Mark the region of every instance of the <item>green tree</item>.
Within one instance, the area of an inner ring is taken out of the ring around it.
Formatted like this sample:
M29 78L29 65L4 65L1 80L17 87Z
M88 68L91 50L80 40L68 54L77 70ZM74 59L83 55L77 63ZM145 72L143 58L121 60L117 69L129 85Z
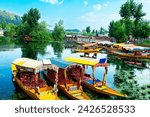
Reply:
M7 24L5 28L6 32L5 30L5 36L7 36L12 37L16 35L16 30L17 26L13 24Z
M128 38L129 40L130 36L131 36L135 38L145 38L149 37L150 33L149 32L149 24L150 23L143 21L142 17L146 15L142 10L143 6L144 5L136 3L134 0L126 0L128 1L123 4L122 5L120 11L119 10L120 16L123 18L119 21L115 22L114 21L110 22L109 29L109 36L111 37L115 37L117 40L119 36L116 32L120 33L120 34L122 33L123 34L121 38L122 39L124 39L121 41L125 41L125 39L126 38ZM118 24L118 28L117 26ZM125 34L124 33L125 30ZM125 38L123 37L125 36ZM121 30L118 30L119 29Z
M133 16L135 19L135 23L136 23L140 20L142 20L142 17L146 15L147 14L142 11L143 5L142 4L138 4L134 13Z
M120 16L126 19L128 19L132 18L132 17L135 13L137 4L133 1L135 0L128 0L127 2L122 5L119 13L120 13Z
M33 28L37 26L38 24L38 20L40 19L40 15L39 10L35 8L31 8L28 12L29 13L25 13L22 18L22 22L25 23L26 21L28 25L29 24L31 28Z
M116 29L115 25L115 22L113 21L111 21L109 25L109 37L115 37L115 35L114 31L116 30L115 27Z
M92 31L92 34L94 34L94 36L96 32L94 28Z
M39 10L35 8L31 8L28 12L29 13L25 13L22 17L22 25L19 27L21 28L20 33L22 35L28 35L31 36L29 34L35 29L37 28L38 24L38 20L40 19L40 15ZM23 28L23 32L22 30Z
M144 39L149 37L150 33L150 23L147 21L141 21L139 22L135 24L134 23L133 32L133 36L136 38L144 38Z
M87 34L90 34L91 30L91 27L89 26L85 28L87 29L86 30Z
M109 35L110 37L114 37L115 38L117 42L125 42L126 40L125 26L123 25L121 21L117 21L117 22L112 21L111 23L110 21L109 30Z
M31 32L30 33L29 35L33 38L32 41L39 41L43 42L44 41L51 40L51 38L52 38L50 33L49 32L47 28L48 24L47 23L43 21L44 22L39 23L38 26L35 27L38 27Z
M132 36L133 24L132 20L131 20L128 18L123 21L123 22L125 26L125 31L128 38L129 40L130 36L131 34Z
M65 32L63 22L63 20L60 20L59 22L55 24L54 31L53 29L52 36L54 41L63 41L65 36Z
M43 22L39 23L40 15L39 10L35 8L31 8L29 11L22 16L22 23L17 27L17 31L16 29L18 35L24 38L21 39L24 40L26 35L30 37L32 39L30 40L29 41L33 40L31 41L38 41L42 42L51 40L51 36L52 37L49 31L48 30L48 24L45 22Z

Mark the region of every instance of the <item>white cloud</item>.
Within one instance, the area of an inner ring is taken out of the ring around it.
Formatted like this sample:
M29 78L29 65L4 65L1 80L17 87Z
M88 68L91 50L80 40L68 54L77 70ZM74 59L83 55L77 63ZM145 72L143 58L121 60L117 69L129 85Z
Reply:
M40 0L40 1L49 3L53 5L55 4L59 4L59 5L63 4L64 0L58 1L60 0Z
M63 0L59 2L59 6L60 5L64 3L64 0Z
M101 4L96 4L93 6L94 10L98 11L101 10L102 6Z
M83 3L85 7L88 5L88 1L84 1Z

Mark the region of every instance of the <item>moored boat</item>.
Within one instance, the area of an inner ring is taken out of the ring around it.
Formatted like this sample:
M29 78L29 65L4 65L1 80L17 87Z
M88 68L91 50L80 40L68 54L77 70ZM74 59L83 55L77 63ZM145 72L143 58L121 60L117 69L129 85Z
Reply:
M76 49L73 49L73 52L80 53L92 53L99 52L102 48L98 46L98 43L88 43L90 44L85 44L81 46Z
M19 58L13 61L11 66L12 68L12 72L14 79L14 80L17 84L27 95L33 99L38 100L59 100L59 97L57 95L57 91L55 91L52 87L48 86L44 80L40 78L40 74L39 72L42 68L42 62L31 59L25 58Z
M51 81L53 83L55 83L56 79L58 79L58 87L59 91L63 92L68 98L76 100L90 100L90 99L84 92L82 88L80 79L82 78L81 76L82 74L82 66L71 63L63 60L54 58L50 58L50 60L49 64L47 63L42 62L46 65L47 69L44 73L45 77ZM69 72L71 68L72 69L75 68L76 68L80 70L80 71L77 77L80 77L79 81L77 82L73 81L71 77L70 76L71 73Z
M78 58L72 57L68 57L64 59L67 61L72 62L83 65L85 68L85 65L93 67L92 68L92 77L88 74L85 73L85 71L82 79L82 85L91 90L95 92L100 93L111 96L114 96L127 97L126 95L119 92L115 90L114 90L107 86L106 81L106 79L108 63L106 63L106 59L104 58L105 59L100 59L100 61L99 62L95 60L91 59ZM96 67L103 67L105 68L105 72L103 78L103 79L101 82L99 79L95 79L94 75L94 71ZM76 80L80 80L76 77L75 78ZM76 72L77 74L77 71L73 71L71 72Z
M113 54L117 55L121 57L131 58L138 59L150 59L150 48L148 47L136 46L133 44L115 44L115 46L113 46L118 48L116 50L112 49L106 49Z

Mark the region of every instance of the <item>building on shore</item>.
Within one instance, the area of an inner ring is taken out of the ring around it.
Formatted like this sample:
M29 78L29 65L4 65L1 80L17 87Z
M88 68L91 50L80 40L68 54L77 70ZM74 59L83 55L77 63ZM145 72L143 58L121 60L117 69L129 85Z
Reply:
M77 43L83 42L87 43L92 42L107 41L113 41L112 38L111 38L107 36L90 36L76 35L66 35L65 37L65 41L68 42L79 42Z

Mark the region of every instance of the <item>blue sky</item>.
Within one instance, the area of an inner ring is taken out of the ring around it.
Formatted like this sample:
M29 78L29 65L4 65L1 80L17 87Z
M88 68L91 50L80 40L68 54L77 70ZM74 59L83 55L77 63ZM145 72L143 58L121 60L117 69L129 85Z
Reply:
M15 13L21 16L25 13L31 8L37 8L40 10L41 16L41 21L45 21L52 26L50 27L53 28L56 22L58 22L61 18L64 22L65 28L68 29L72 28L70 29L76 28L81 30L85 28L87 26L91 26L92 29L99 29L102 25L102 27L107 28L109 24L110 21L120 19L119 12L120 6L128 0L0 0L0 9ZM150 0L134 0L139 3L143 3L143 10L148 14L144 18L148 20L150 20Z

